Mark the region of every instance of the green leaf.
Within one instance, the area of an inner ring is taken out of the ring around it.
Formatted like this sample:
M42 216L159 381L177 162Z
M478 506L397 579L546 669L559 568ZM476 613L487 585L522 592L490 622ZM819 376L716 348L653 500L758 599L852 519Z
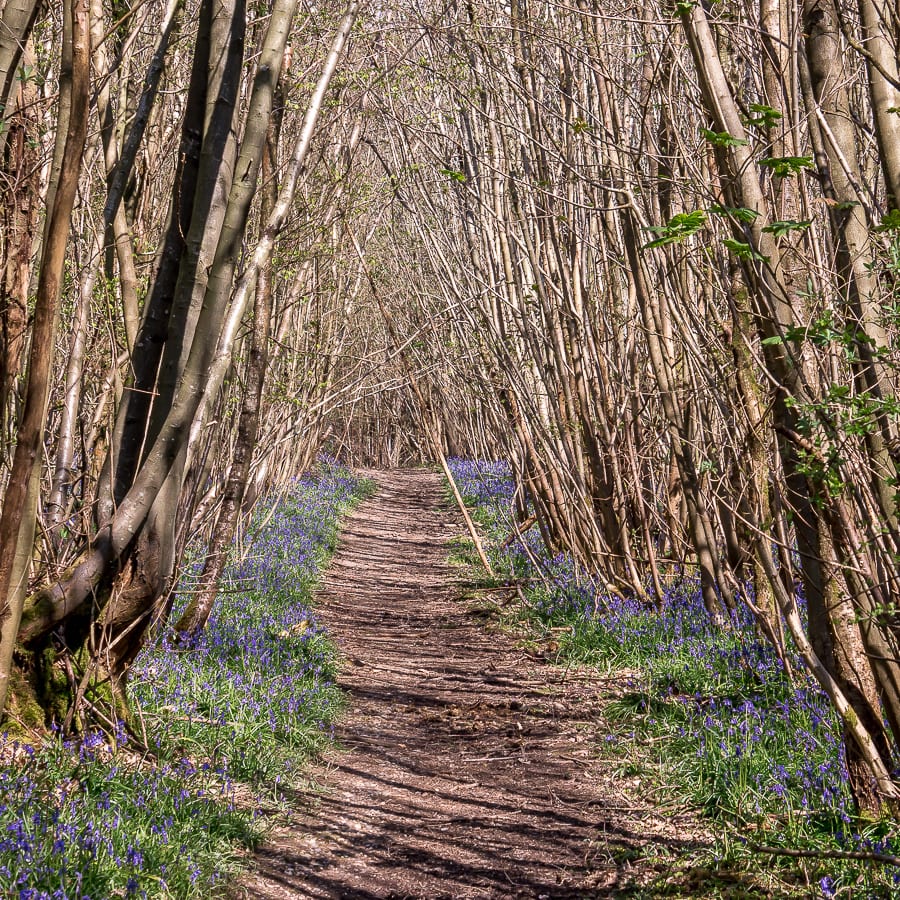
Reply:
M894 209L883 216L880 224L873 229L873 232L880 233L900 230L900 210Z
M444 168L439 170L439 173L460 183L465 183L466 177L462 172L450 169Z
M764 346L772 346L781 345L785 342L781 336L772 336L762 340L761 343Z
M664 226L649 226L647 230L658 236L644 245L641 249L649 249L664 246L684 240L697 232L707 221L706 213L702 210L698 210L688 213L681 213L674 216Z
M798 345L808 341L815 346L822 347L835 343L843 347L847 350L854 350L860 344L871 343L871 338L863 332L857 330L851 325L842 325L834 321L834 315L830 310L826 310L818 317L808 324L788 327L785 331L785 340Z
M583 133L593 131L593 126L587 121L577 116L572 123L572 127L575 134L579 135Z
M759 213L752 209L744 207L727 207L716 204L709 208L709 213L719 216L731 218L744 223L751 223L758 217Z
M779 120L783 118L783 114L778 110L767 105L766 104L750 104L749 108L755 115L746 118L747 124L755 126L769 128L774 126Z
M811 168L813 163L812 157L806 156L799 157L795 156L787 157L772 157L760 160L760 165L770 169L776 177L785 178L793 176L805 169Z
M766 261L767 257L755 250L750 244L732 239L724 239L723 245L740 258L753 261Z
M747 145L747 140L735 137L726 132L717 132L704 128L700 128L701 134L711 143L717 146L727 147L742 146Z
M812 223L811 220L798 221L794 220L781 220L770 223L761 230L767 233L773 234L777 239L789 233L797 230L804 231L810 227Z

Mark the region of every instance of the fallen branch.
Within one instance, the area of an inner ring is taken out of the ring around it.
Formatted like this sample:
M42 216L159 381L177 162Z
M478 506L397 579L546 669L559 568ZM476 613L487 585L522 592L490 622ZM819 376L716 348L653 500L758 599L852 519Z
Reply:
M519 538L534 525L536 524L537 520L536 516L532 516L523 522L519 523L515 523L515 530L500 544L499 549L504 550L508 548L515 540Z
M892 855L868 851L842 851L838 850L824 851L771 847L771 846L748 843L748 848L754 852L800 858L839 859L873 861L900 867L900 857Z

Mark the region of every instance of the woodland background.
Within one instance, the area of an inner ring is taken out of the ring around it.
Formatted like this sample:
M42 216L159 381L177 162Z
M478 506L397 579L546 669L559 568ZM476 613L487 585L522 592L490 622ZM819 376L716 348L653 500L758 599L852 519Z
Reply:
M394 467L457 456L510 461L519 530L537 527L547 548L566 552L601 579L606 592L658 608L685 572L698 572L705 615L727 630L740 607L789 668L796 654L827 696L839 720L856 807L871 816L897 810L900 721L900 565L898 345L900 318L900 20L888 2L590 2L307 3L290 0L5 1L0 30L0 84L3 108L0 244L0 486L0 709L57 722L67 732L127 718L126 677L148 634L168 624L188 643L204 628L234 533L259 497L282 487L324 450L352 463ZM193 603L171 623L171 590L189 539L208 548Z

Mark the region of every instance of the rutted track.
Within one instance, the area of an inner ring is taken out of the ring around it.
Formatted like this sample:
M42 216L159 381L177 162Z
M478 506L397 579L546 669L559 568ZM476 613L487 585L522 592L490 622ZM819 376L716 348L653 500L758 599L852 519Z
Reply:
M340 680L351 702L337 732L342 749L331 754L318 774L324 793L299 799L295 814L256 855L256 870L243 880L238 893L259 898L554 898L619 897L657 871L633 869L627 861L652 842L657 854L676 856L694 844L688 826L679 837L678 816L625 796L616 778L592 758L589 736L600 713L603 685L573 678L522 653L509 638L477 623L460 597L459 572L446 563L448 538L462 531L455 515L443 505L439 476L419 472L376 473L380 491L349 518L318 601L322 619L336 637L347 661Z

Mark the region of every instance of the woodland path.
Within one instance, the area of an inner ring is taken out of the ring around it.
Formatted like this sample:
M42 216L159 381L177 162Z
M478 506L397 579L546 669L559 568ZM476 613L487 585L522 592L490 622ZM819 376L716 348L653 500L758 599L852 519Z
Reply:
M340 645L346 661L339 682L349 694L349 706L338 728L339 746L314 774L321 792L299 796L294 814L256 854L255 868L238 886L237 896L267 898L343 898L365 900L396 898L587 898L628 896L633 886L660 872L646 863L631 863L652 845L653 856L674 859L697 845L692 824L670 808L667 813L634 795L640 791L596 760L590 745L602 732L600 680L566 673L524 653L510 637L479 622L462 596L461 571L447 563L448 539L463 532L458 513L444 505L440 478L427 472L373 472L380 489L347 519L338 549L319 595L319 614Z

